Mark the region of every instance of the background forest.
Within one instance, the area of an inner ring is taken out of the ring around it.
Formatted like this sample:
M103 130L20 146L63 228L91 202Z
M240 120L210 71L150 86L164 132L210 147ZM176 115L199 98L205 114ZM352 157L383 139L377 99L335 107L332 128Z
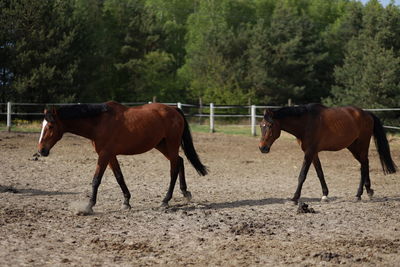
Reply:
M9 101L34 103L63 102L99 102L111 99L122 102L151 101L154 95L159 102L171 102L198 103L200 97L204 103L227 104L285 104L290 97L294 103L322 102L329 105L351 104L372 108L400 106L400 8L393 3L384 7L376 0L372 0L364 5L360 1L339 0L97 0L0 0L0 103Z

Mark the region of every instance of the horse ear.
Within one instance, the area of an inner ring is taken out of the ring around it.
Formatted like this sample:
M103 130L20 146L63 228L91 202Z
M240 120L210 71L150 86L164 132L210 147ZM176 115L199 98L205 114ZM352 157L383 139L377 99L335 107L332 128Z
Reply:
M53 122L55 121L54 116L56 113L56 111L54 107L49 108L51 109L47 109L47 108L44 110L45 120L49 122Z
M272 110L268 109L265 109L264 114L264 119L269 122L272 123L273 123L272 117L273 119L273 114Z
M265 116L272 117L273 116L273 112L269 109L265 109L264 112L264 118Z

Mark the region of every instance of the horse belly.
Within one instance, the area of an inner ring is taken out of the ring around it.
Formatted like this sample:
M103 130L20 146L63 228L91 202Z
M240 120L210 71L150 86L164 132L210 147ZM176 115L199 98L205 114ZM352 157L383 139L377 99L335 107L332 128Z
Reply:
M157 136L148 136L146 137L138 138L135 140L133 140L124 144L119 147L119 154L126 155L131 155L144 153L154 148L161 142L162 138Z
M357 139L357 136L349 135L351 136L343 137L339 137L333 136L327 137L322 139L322 142L320 142L320 146L320 151L326 150L324 151L338 151L348 147L349 146Z
M120 129L115 136L108 141L107 144L109 151L113 151L115 155L132 155L144 153L150 150L159 144L163 138L162 135L154 132L146 134L142 134L137 131L133 132L121 129Z

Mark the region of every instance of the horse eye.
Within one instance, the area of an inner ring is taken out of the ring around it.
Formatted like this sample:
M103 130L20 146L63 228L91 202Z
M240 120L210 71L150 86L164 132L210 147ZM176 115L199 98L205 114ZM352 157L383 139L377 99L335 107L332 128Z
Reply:
M53 125L49 125L48 127L49 129L53 129L55 127Z

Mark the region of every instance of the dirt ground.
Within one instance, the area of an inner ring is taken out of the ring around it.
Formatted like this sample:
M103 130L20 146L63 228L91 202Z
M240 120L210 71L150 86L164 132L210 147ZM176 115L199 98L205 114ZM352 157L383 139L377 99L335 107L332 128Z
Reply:
M269 154L261 154L258 149L258 138L218 134L193 134L195 146L203 162L210 170L209 176L199 177L185 158L188 188L194 197L191 203L186 203L177 186L169 208L159 207L169 182L169 162L156 150L138 156L119 156L121 167L132 195L130 211L121 210L123 196L110 170L107 170L99 191L95 214L90 216L77 216L76 212L87 200L97 156L88 140L68 134L52 149L49 157L33 158L39 134L3 133L0 136L0 266L270 266L331 266L341 264L349 266L398 266L400 259L400 177L398 173L384 176L373 143L370 149L371 181L376 196L370 201L365 193L362 201L356 202L354 198L359 182L359 165L348 151L322 152L320 156L330 191L329 203L321 203L321 188L314 169L310 169L308 177L303 188L301 200L314 209L316 213L298 213L298 207L286 200L294 194L303 155L294 138L284 135L276 141ZM390 137L390 143L394 160L400 166L400 138Z

